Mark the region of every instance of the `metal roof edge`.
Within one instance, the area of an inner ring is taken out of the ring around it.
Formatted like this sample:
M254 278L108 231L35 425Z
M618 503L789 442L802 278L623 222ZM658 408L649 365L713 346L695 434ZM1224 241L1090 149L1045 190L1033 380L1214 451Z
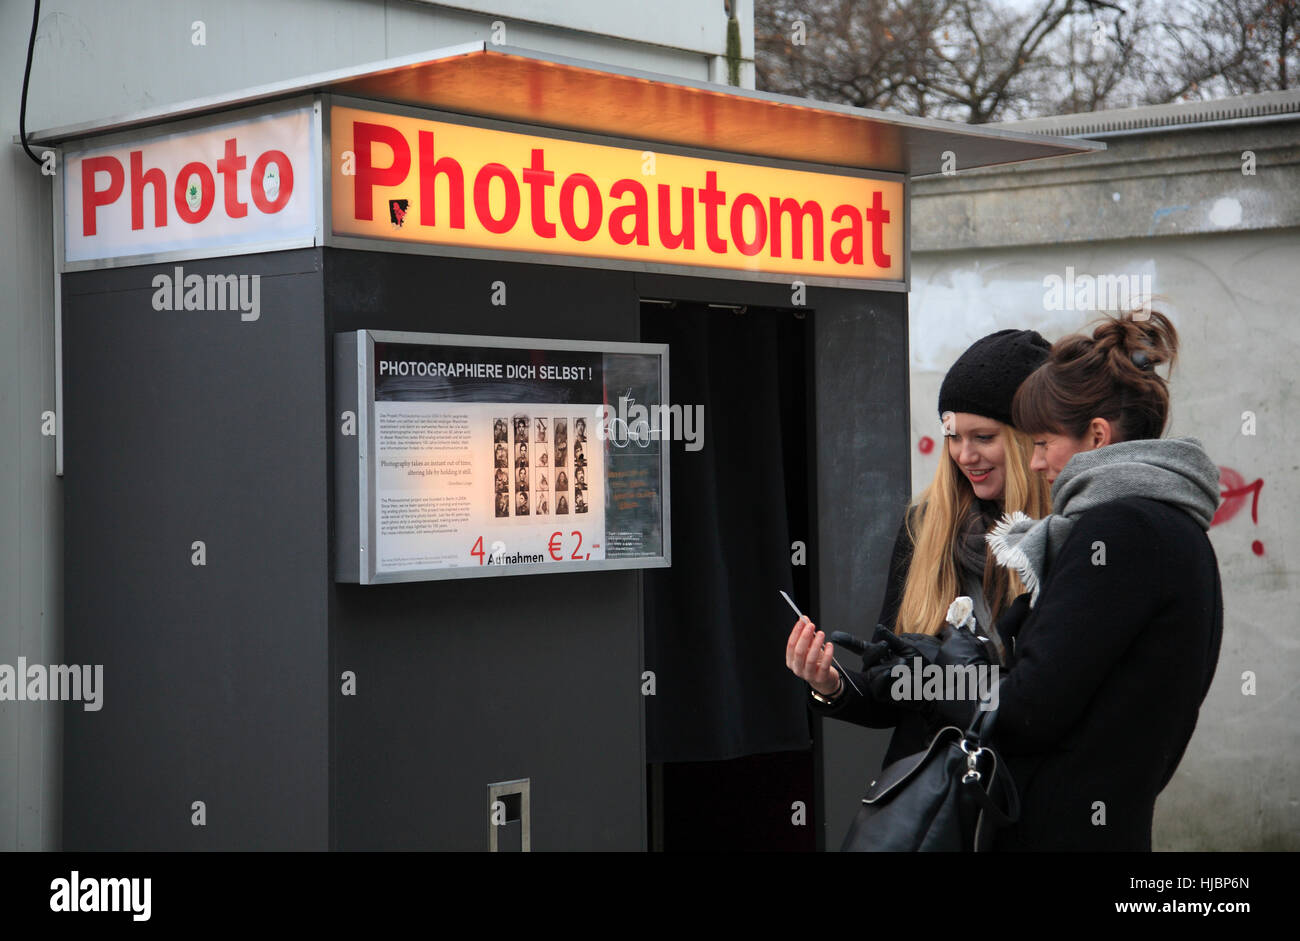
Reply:
M1022 129L1056 137L1099 137L1129 135L1162 131L1294 120L1300 120L1300 88L1206 101L1184 102L1001 122L997 125L1014 130Z
M488 48L489 52L507 52L512 55L567 66L605 72L620 76L664 83L730 96L884 122L899 126L986 138L995 138L1060 145L1060 136L998 127L991 124L975 125L870 109L830 102L696 80L635 69L614 67L608 65L520 47L500 46ZM1105 144L1078 140L1077 145L1083 150L1105 150Z
M318 91L326 91L353 80L431 62L480 52L511 56L651 82L674 85L727 96L746 98L783 106L841 115L903 127L968 137L1066 146L1078 153L1106 149L1104 142L1083 140L1062 141L1062 135L995 125L970 125L801 98L634 69L627 69L537 50L505 45L495 46L483 39L438 49L211 96L104 119L28 132L28 144L55 145L70 140L252 105L270 100Z

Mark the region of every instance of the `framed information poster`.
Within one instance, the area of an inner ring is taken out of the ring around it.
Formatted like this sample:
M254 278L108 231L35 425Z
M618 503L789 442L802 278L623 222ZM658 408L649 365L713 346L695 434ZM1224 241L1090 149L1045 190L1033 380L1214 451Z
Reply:
M668 440L668 346L661 344L605 343L362 330L336 336L336 381L341 425L336 464L336 578L366 584L435 579L668 566L670 562Z

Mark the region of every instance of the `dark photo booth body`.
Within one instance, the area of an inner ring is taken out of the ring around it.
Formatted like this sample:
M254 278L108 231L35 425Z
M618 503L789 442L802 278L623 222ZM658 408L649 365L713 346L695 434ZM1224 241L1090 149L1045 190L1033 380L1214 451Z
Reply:
M478 44L31 137L62 152L55 201L65 542L65 663L103 664L102 710L66 707L63 757L65 849L814 849L837 845L886 736L811 718L782 653L793 618L777 592L784 588L825 630L871 630L893 535L909 490L907 180L953 162L960 169L1088 151L1096 145L862 111ZM650 439L634 409L673 408ZM629 420L605 439L597 407Z

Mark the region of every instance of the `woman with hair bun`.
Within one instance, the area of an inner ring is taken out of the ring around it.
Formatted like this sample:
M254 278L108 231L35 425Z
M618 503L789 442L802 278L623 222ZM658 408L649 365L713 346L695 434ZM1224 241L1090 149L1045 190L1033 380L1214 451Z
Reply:
M998 847L1013 850L1150 850L1154 803L1180 762L1217 666L1222 628L1222 596L1217 560L1206 533L1219 502L1219 471L1197 439L1161 439L1171 406L1167 383L1154 369L1176 359L1178 340L1172 321L1157 311L1140 320L1134 313L1106 318L1091 334L1062 338L1015 394L1012 420L1035 440L1032 467L1052 483L1053 514L1040 521L1010 513L987 539L999 562L1017 574L1027 590L996 625L1011 651L1009 670L1001 680L994 740L1019 787L1022 811L1019 823L1000 833Z
M950 605L960 594L972 598L978 632L1000 657L1004 645L992 625L1024 589L1016 575L998 566L984 538L1005 511L1022 511L1041 517L1049 511L1047 483L1030 469L1033 441L1011 425L1011 405L1018 386L1045 360L1050 345L1036 331L1005 329L977 340L952 364L941 385L937 404L945 438L933 481L904 512L890 562L877 633L938 635ZM786 665L810 686L809 707L815 712L869 727L895 729L884 759L885 765L925 748L945 720L933 708L906 708L889 695L890 679L864 657L863 671L847 670L843 678L832 662L834 648L806 617L794 624L787 644Z

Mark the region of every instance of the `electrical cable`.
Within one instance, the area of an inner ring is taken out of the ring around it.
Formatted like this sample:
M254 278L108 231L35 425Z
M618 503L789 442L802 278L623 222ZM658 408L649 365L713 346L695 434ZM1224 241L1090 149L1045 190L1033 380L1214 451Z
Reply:
M29 157L38 165L43 165L43 160L34 153L28 144L25 123L29 82L40 9L40 0L35 0L32 24L27 51L20 106L20 136L23 147Z

